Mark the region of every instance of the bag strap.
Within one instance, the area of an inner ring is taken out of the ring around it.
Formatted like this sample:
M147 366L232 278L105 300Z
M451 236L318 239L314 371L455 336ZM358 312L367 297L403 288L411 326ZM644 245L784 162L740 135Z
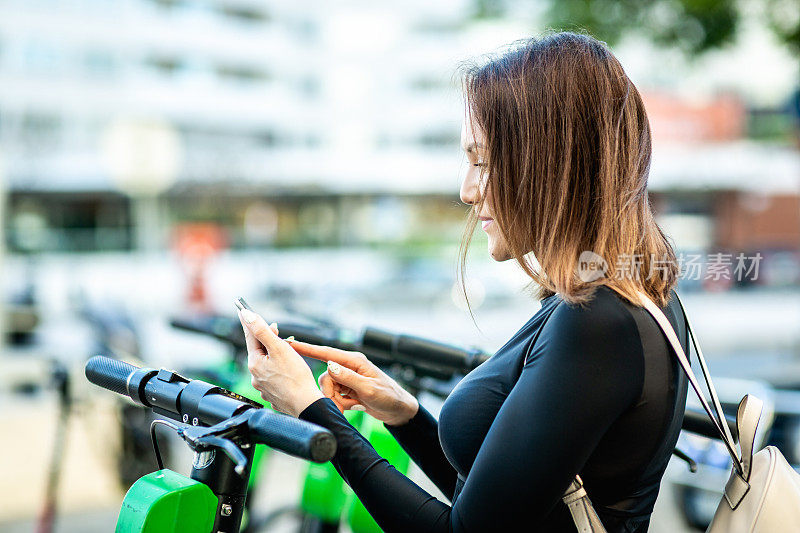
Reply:
M736 453L734 441L728 425L704 358L690 321L681 300L676 291L674 293L683 313L690 338L695 349L714 409L713 411L706 400L686 355L670 322L658 306L643 291L637 291L641 304L653 317L669 341L681 366L707 414L716 428L732 459L734 468L740 475L749 477L749 459L752 455L752 444L748 447L749 455L747 462ZM602 533L606 531L593 507L580 476L576 475L562 498L569 510L579 533ZM747 397L740 406L740 412L748 406ZM760 413L760 402L750 410ZM725 498L736 487L726 487ZM753 414L748 416L748 420L759 417ZM738 496L736 504L741 500L743 493ZM739 479L739 476L731 476L733 480ZM732 507L737 506L728 499ZM746 418L740 413L739 419Z
M641 304L654 318L666 336L673 348L680 364L697 396L701 404L715 426L733 461L734 468L742 475L743 467L742 462L735 448L735 443L725 419L720 403L701 350L697 342L695 334L681 301L676 292L674 293L684 315L689 333L699 361L701 370L708 388L714 409L713 413L702 392L697 379L693 372L690 364L670 322L658 306L642 291L637 291Z
M562 497L563 501L567 506L578 532L581 533L607 533L593 506L584 487L581 477L576 475L566 492Z
M683 313L693 346L698 357L698 360L711 398L717 414L719 423L723 428L728 439L733 443L735 443L725 418L724 412L721 407L719 399L715 389L702 352L698 342L689 318L686 312L681 299L675 291L675 296Z

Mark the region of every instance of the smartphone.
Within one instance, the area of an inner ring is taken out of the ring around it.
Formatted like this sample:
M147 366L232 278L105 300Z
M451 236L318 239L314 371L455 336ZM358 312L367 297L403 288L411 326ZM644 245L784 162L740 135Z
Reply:
M244 299L243 297L239 297L234 300L234 302L237 308L241 311L245 310L246 309L252 311L250 312L255 312Z
M250 311L255 313L255 312L244 299L243 297L239 297L234 300L234 302L237 308L241 311L246 310L244 309L250 310ZM265 347L263 345L260 341L256 341L263 347Z
M244 299L243 297L239 297L234 300L234 302L237 308L241 311L246 309L251 311L255 313L255 312ZM290 342L295 340L293 335L284 339Z

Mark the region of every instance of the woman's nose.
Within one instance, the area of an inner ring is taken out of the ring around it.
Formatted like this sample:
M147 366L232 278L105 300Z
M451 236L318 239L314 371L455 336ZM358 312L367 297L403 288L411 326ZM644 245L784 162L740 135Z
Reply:
M468 173L463 182L460 189L460 198L463 203L470 205L472 205L476 203L478 199L477 192L477 187L474 181Z

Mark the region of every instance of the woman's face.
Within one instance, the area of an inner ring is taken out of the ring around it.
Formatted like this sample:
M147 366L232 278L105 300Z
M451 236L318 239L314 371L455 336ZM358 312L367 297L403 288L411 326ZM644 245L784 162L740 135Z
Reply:
M507 245L500 232L492 212L492 206L491 191L486 191L487 176L485 174L485 145L483 133L479 128L474 128L469 120L465 120L462 128L461 139L462 148L465 152L469 163L465 178L460 189L460 197L462 202L473 205L477 203L482 194L488 193L482 212L477 214L481 220L482 228L488 235L488 250L491 257L497 261L505 261L512 258Z

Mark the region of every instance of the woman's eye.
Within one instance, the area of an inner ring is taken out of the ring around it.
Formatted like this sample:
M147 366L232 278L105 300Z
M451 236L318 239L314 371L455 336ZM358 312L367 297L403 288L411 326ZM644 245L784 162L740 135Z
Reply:
M477 162L472 164L474 165L472 166L479 167L485 167L486 165L486 163L484 162Z

